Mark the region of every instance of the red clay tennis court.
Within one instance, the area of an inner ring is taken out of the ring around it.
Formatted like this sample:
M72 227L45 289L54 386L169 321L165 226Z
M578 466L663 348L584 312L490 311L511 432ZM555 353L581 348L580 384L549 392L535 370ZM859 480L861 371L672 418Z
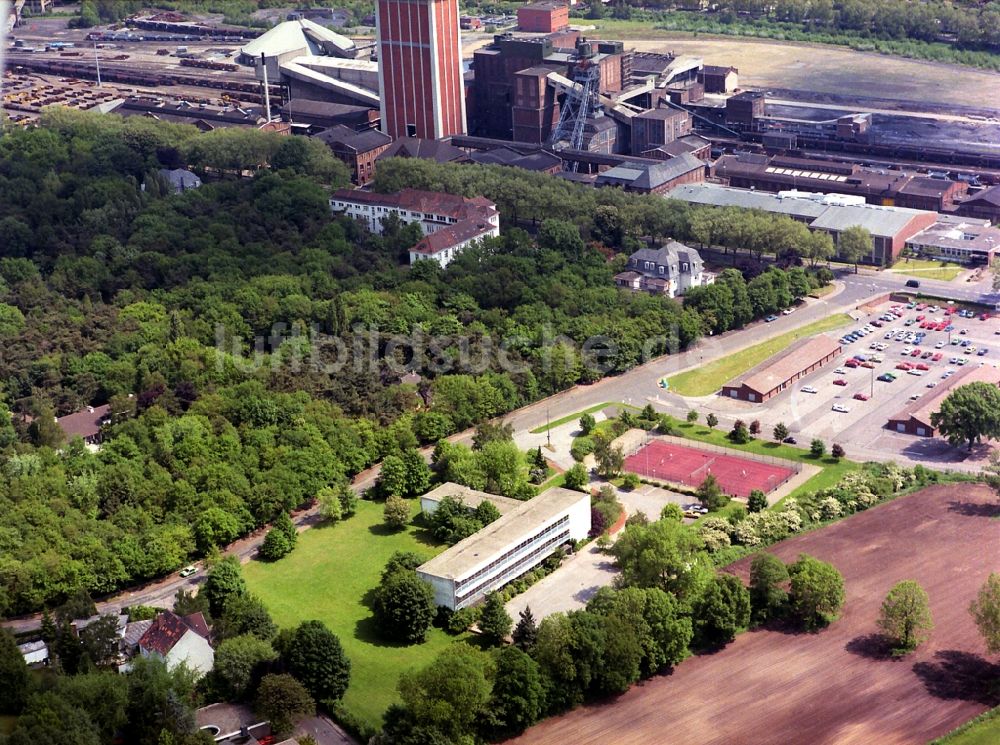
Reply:
M796 472L789 468L725 454L682 446L655 440L643 447L625 460L625 470L646 477L697 488L710 473L715 476L723 492L732 496L747 497L754 488L768 493L787 481Z

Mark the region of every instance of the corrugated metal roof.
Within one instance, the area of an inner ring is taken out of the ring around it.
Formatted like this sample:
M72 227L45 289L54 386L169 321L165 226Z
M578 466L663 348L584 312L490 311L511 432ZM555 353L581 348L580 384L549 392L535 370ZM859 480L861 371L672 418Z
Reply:
M262 53L269 57L304 49L313 55L322 52L322 45L325 41L346 53L354 51L356 45L353 41L307 19L299 19L280 23L241 48L241 54L258 58Z

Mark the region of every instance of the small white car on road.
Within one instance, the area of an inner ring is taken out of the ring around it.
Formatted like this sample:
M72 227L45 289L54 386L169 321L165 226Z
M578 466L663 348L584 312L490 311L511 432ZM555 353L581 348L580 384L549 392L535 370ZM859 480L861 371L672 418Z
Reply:
M849 413L850 408L843 404L837 403L832 406L832 410L839 413Z
M818 391L815 387L810 385L806 385L799 390L804 393L808 393L813 394L818 393Z

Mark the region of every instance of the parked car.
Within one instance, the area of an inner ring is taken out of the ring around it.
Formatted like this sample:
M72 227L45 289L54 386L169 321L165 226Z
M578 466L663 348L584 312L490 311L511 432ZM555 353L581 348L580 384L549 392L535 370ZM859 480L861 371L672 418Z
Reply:
M914 369L925 371L927 371L930 369L928 365L924 363L920 363L916 364Z
M924 351L921 355L922 360L923 359L928 359L932 357L934 353L930 351Z
M912 401L918 400L921 396L922 394L918 392L913 394L909 397L909 400Z
M904 362L899 362L895 367L900 370L907 371L913 368L912 363Z
M860 363L860 366L864 368L873 369L875 366L874 362L866 360L866 361Z
M198 569L195 565L189 565L179 571L179 576L183 578L189 577L197 573Z
M940 352L936 352L931 358L933 362L936 362L941 360L943 356Z
M984 356L988 353L988 349L984 347L984 348L979 349L977 353L978 356Z
M837 367L833 372L838 375L846 375L847 373L847 368L841 367Z
M926 372L916 369L912 369L907 371L908 374L919 377L924 375L925 373Z
M778 320L778 316L771 314L773 315L768 315L764 320L769 323Z
M804 393L814 394L818 393L818 389L810 385L806 385L799 390Z
M914 348L910 354L911 357L918 357L921 355L921 351L919 347L918 348Z
M906 280L906 286L912 288L920 288L920 282L914 279Z
M945 347L946 343L944 341L940 341L935 344L935 348L937 349L941 349Z
M938 381L931 381L927 383L926 387L929 388L934 388L938 385Z
M894 382L896 378L889 373L885 373L879 376L878 376L877 380L884 382Z
M795 308L794 307L785 308L782 312L783 315L788 315L792 314L795 310Z
M797 444L797 440L792 436L791 436L784 438L783 443L790 444Z

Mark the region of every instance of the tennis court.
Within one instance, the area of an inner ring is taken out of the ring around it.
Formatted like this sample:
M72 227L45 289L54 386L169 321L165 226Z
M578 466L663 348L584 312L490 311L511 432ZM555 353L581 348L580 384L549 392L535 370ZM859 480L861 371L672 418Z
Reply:
M625 460L625 470L646 477L676 484L697 488L709 474L714 475L724 493L739 497L748 497L752 490L758 489L767 494L784 483L796 473L793 469L717 452L698 449L654 440L640 449Z

